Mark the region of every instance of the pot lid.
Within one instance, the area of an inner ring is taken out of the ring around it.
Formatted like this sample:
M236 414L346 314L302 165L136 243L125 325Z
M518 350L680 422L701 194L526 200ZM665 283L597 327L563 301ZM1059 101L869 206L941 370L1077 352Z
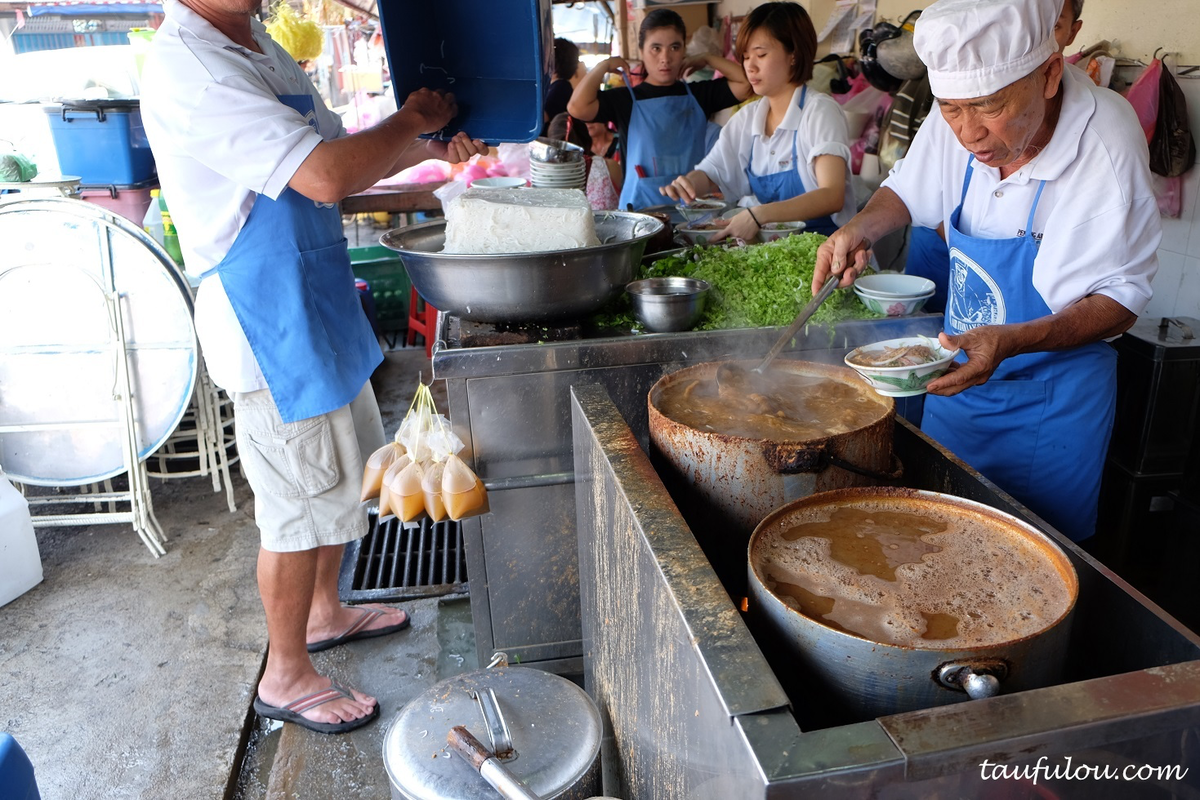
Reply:
M542 798L553 798L572 786L589 771L599 753L601 730L599 712L590 697L574 683L559 676L526 667L498 667L473 671L444 680L409 702L390 725L384 741L383 755L389 781L400 797L410 800L452 800L485 796L494 791L466 761L455 754L446 742L449 729L459 724L468 728L484 746L496 752L505 749L495 743L478 698L493 693L511 741L511 755L502 757L503 764Z

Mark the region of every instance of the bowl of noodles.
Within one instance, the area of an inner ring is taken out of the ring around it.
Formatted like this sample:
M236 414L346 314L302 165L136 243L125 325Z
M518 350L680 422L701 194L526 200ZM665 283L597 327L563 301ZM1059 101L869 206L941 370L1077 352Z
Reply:
M948 372L951 364L961 350L947 350L937 340L922 336L913 336L881 341L856 348L846 355L845 363L859 374L878 394L893 397L904 397L924 394L929 383Z

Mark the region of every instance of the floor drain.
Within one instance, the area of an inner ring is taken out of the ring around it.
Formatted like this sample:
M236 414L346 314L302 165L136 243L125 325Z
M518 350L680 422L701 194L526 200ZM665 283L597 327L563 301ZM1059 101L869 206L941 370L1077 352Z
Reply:
M339 577L339 594L344 602L379 602L467 593L468 587L460 524L452 521L433 523L428 519L404 525L393 518L380 524L376 515L370 514L370 530L365 537L346 546Z

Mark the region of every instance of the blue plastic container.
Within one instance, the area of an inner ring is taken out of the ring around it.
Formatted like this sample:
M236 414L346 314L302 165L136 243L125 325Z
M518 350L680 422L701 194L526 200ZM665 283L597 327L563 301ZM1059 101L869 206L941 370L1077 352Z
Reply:
M10 734L0 732L0 795L7 800L39 800L40 794L35 782L33 766L19 744Z
M454 93L460 112L445 129L423 138L447 139L460 130L489 144L532 141L542 130L543 100L552 64L551 0L512 0L498 5L492 0L441 0L425 3L379 0L378 8L392 83L398 105L402 106L408 95L420 88L441 89Z
M62 175L79 176L83 185L110 185L125 186L141 183L156 177L155 163L142 122L139 102L135 100L104 100L45 105Z

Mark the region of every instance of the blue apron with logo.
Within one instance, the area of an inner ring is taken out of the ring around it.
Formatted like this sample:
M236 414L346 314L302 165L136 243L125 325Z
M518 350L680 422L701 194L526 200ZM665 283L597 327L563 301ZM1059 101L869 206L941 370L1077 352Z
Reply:
M619 202L620 209L625 209L631 204L636 210L662 204L664 199L659 190L677 177L692 170L704 158L707 118L685 82L686 94L638 100L632 87L627 86L633 100L626 149L627 162L624 166L624 182Z
M285 424L328 413L353 401L383 357L358 296L337 206L318 203L287 187L277 201L259 194L245 223L224 259L206 274L217 272ZM285 95L278 98L315 124L315 108L311 95Z
M761 204L776 202L794 198L808 191L797 170L798 158L797 138L798 130L793 137L791 160L787 162L789 166L778 172L762 175L752 172L754 139L752 138L750 156L745 172L752 192ZM838 227L828 215L806 221L805 231L830 235ZM803 109L806 97L807 86L803 86L799 107Z
M988 382L951 397L926 396L921 429L1076 542L1094 534L1101 475L1115 414L1116 352L1105 343L1097 342L1064 351L1021 354L1004 360ZM1049 315L1050 310L1033 285L1032 274L1039 243L1032 232L1034 214L1045 183L1039 185L1024 233L1016 238L992 240L964 235L958 224L973 170L969 160L960 203L951 216L948 232L950 282L945 319L946 331L956 335L978 326L1020 323Z

